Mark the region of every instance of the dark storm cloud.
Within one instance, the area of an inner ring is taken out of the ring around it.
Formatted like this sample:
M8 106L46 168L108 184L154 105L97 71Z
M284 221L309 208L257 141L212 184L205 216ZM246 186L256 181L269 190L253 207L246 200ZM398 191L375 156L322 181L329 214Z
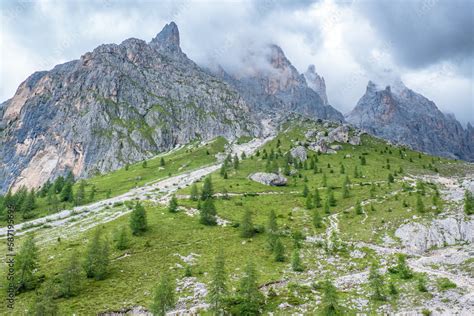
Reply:
M441 0L399 1L380 0L378 1L362 1L354 2L354 7L364 15L371 23L374 29L386 40L392 42L394 57L402 64L414 68L424 67L442 61L447 60L459 63L466 59L472 59L474 52L474 1L466 0Z

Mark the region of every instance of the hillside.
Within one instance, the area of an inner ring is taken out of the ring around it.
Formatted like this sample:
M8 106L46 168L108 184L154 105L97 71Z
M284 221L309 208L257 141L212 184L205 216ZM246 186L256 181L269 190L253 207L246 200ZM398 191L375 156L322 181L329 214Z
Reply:
M73 192L76 196L81 182L88 197L94 187L98 193L82 207L48 215L38 207L37 219L17 225L16 248L25 241L25 232L33 233L38 249L38 269L32 274L39 291L23 291L16 296L15 311L20 313L42 299L58 307L60 314L100 315L121 315L133 310L136 315L146 315L151 308L156 287L165 274L175 283L176 299L169 314L192 313L209 314L209 293L217 252L223 251L229 292L223 308L238 315L247 301L237 292L250 260L257 269L256 285L263 296L256 306L263 314L323 314L328 302L344 314L364 313L373 314L397 312L474 313L472 261L474 218L463 210L464 189L474 191L472 164L428 155L390 144L352 128L327 121L318 122L294 117L264 122L262 138L242 138L230 143L221 138L208 142L195 142L149 160L73 184ZM82 264L89 245L99 230L110 245L110 263L102 280L87 278L81 268L78 292L70 297L61 296L64 269L71 255L80 258ZM130 233L130 217L139 200L145 208L148 222L147 231L135 236ZM201 212L209 212L209 202L216 208L216 225L202 225ZM200 201L206 179L212 179L212 197ZM278 187L261 183L274 178L271 173L280 171ZM127 234L127 245L118 248L118 231ZM169 212L169 206L175 195L178 206L176 212ZM272 211L277 226L268 227ZM193 182L199 196L194 200ZM5 239L6 229L1 228L0 236Z

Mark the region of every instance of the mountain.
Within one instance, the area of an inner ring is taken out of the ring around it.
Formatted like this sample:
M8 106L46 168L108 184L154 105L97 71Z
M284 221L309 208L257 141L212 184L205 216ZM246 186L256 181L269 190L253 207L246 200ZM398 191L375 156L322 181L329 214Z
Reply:
M378 87L375 83L369 82L365 93L358 102L356 106L345 118L351 124L375 135L397 143L405 144L417 150L440 156L474 161L474 134L472 126L469 124L466 131L462 126L453 116L442 113L433 102L421 95L409 89L401 82L382 88Z
M260 134L260 124L253 116L248 105L234 88L203 70L188 58L181 50L179 43L179 32L175 23L169 23L149 44L142 40L131 38L118 45L112 44L102 45L84 55L79 59L55 66L52 70L34 73L21 84L12 98L1 105L0 136L0 192L5 192L10 187L17 188L22 185L37 187L47 180L70 171L77 177L86 177L96 173L114 170L130 162L136 162L196 139L209 140L219 136L235 139L243 135L254 136Z
M320 96L323 101L324 105L328 105L329 104L326 92L326 87L324 78L316 73L314 65L310 65L307 70L304 74L304 76L309 87L315 91Z
M325 119L340 122L344 121L343 115L338 111L328 104L325 89L324 79L322 79L314 72L314 68L309 67L313 72L306 75L300 74L287 58L279 46L273 44L265 47L261 56L253 52L249 52L249 59L255 59L259 61L253 63L245 61L245 70L241 72L230 72L221 67L214 73L236 88L251 107L258 113L278 112L283 113L293 112L313 118Z

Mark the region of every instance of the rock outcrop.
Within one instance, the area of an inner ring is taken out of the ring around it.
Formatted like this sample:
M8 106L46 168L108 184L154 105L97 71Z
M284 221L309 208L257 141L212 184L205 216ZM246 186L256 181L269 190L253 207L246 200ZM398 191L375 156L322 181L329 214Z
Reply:
M458 158L474 162L474 134L472 126L469 124L466 131L452 115L445 115L438 109L434 103L423 96L407 88L404 84L400 82L382 89L376 86L373 82L369 82L365 94L358 102L355 108L345 117L348 122L376 136L401 144L407 145L414 149L436 155L452 158Z
M297 146L293 148L292 148L290 152L291 156L296 159L303 162L307 160L307 155L306 150L304 146Z
M474 242L474 219L472 218L466 220L464 217L449 217L442 219L434 219L431 224L409 223L403 225L396 230L395 236L399 238L406 249L414 253L420 254L434 247L444 247L448 245L452 245L465 242L472 243Z
M59 65L48 71L36 72L25 80L19 87L14 96L0 107L0 192L23 185L36 188L46 181L71 170L76 177L86 177L99 172L108 172L129 163L139 161L194 139L209 140L218 136L234 139L244 135L254 136L260 134L260 126L245 101L233 87L205 71L188 59L179 46L179 32L175 23L169 23L150 43L134 38L128 39L118 45L112 44L102 45L84 55L79 59Z
M325 82L324 77L320 76L316 73L315 67L314 65L310 65L307 70L304 74L304 76L308 85L308 87L317 92L323 101L324 105L328 105L329 104L326 92L326 86Z
M260 172L249 175L249 178L254 181L267 185L274 186L285 186L287 183L287 179L281 175L280 174L272 173L267 173Z

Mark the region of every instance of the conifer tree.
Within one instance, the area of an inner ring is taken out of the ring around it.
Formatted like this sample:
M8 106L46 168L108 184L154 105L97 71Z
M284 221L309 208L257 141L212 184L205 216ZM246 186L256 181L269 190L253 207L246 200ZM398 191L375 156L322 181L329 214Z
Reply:
M85 203L85 181L83 180L81 181L80 181L78 189L76 193L75 200L75 204L77 205L81 205Z
M402 254L399 254L398 257L397 261L398 260L395 270L400 276L403 279L408 279L412 278L413 274L411 270L406 262L406 256Z
M309 210L313 208L313 197L311 193L310 192L307 196L306 201L306 208Z
M344 198L348 198L350 195L349 189L347 184L345 182L342 187L343 191L342 192L342 197Z
M474 214L474 197L472 193L467 190L465 190L464 195L464 212L468 215L470 215Z
M18 292L21 292L33 289L37 286L37 278L36 274L38 267L38 252L36 244L33 235L28 235L22 245L15 257L14 270L17 289Z
M323 187L327 187L327 178L326 173L323 173L322 181L322 185Z
M241 232L241 237L244 238L248 238L252 237L255 233L255 231L252 219L252 215L250 211L251 210L246 210L244 213L241 225L240 224Z
M420 213L424 213L425 211L424 203L423 202L420 194L417 194L417 199L416 203L417 211Z
M268 242L269 249L273 251L278 233L278 229L275 212L272 209L269 214L267 226Z
M199 198L199 194L198 189L196 183L193 183L192 188L191 186L191 190L190 199L193 201L197 201Z
M291 261L293 271L297 272L301 272L304 271L301 261L299 250L300 249L296 248L293 250L292 257L292 263Z
M147 168L147 161L146 160L142 162L142 168Z
M168 209L168 211L173 213L178 211L178 201L175 195L173 194L169 202Z
M328 191L327 195L328 193L328 197L329 205L332 206L336 206L336 200L334 196L334 193L331 187L328 187L328 188L327 192Z
M175 286L174 282L170 276L164 273L161 277L160 282L154 291L153 302L150 309L154 315L165 316L168 311L173 308L176 303L175 290Z
M336 288L331 281L327 279L323 284L322 289L323 293L321 303L321 308L320 308L322 315L332 316L339 315L343 315L341 308L339 305L339 296Z
M72 182L68 181L64 184L64 185L61 192L60 197L61 202L72 202L74 201L74 197L72 187Z
M88 278L93 278L96 280L103 280L107 276L109 263L110 263L109 252L109 246L107 241L102 236L102 231L99 227L95 232L95 233L92 239L89 243L86 250L85 259L83 266L84 269Z
M316 228L321 228L322 226L322 218L318 210L314 210L313 213L313 226Z
M353 174L354 178L359 178L359 173L357 165L354 167L354 176Z
M325 205L324 206L324 210L326 214L330 214L330 206L329 199L326 199Z
M362 215L363 213L362 207L360 201L358 200L357 199L355 207L355 211L357 215Z
M303 191L302 193L303 197L307 197L309 192L309 190L307 185L305 182L304 186Z
M225 259L223 250L220 248L215 259L214 269L213 269L211 282L209 288L209 292L208 296L212 311L217 315L224 313L225 301L228 294L228 290L227 283L228 279L227 274L225 268Z
M37 293L34 300L31 308L31 312L28 312L28 315L41 316L56 316L60 315L57 304L54 300L54 298L56 295L56 290L54 285L52 281L47 281L43 286L43 290Z
M71 297L77 295L79 292L81 284L81 266L79 261L80 255L75 251L70 257L63 270L60 277L61 281L60 286L60 293L62 297Z
M216 225L217 223L216 216L217 214L213 199L209 198L205 200L201 206L200 211L200 223L205 225L212 226Z
M119 250L124 250L128 248L129 244L129 235L126 226L122 226L117 230L115 231L114 238L115 248Z
M274 251L274 257L276 262L281 262L285 261L285 251L284 246L280 239L281 238L277 238L275 242Z
M343 164L341 164L340 167L340 174L345 174L345 168Z
M319 192L319 190L320 189L316 188L314 194L313 203L314 207L319 208L321 207L321 200Z
M201 194L201 200L203 200L203 201L212 197L214 193L213 187L212 180L210 176L209 176L205 178Z
M372 297L376 300L382 301L386 299L385 292L385 288L383 276L381 275L379 271L379 267L377 263L373 262L371 266L368 279L373 292Z
M240 303L238 307L238 315L256 315L260 314L260 308L263 304L264 298L258 287L258 275L254 265L251 261L247 263L244 271L244 275L240 281L240 285L238 291L238 296Z
M92 185L92 187L89 195L89 199L87 200L92 201L95 199L96 188L95 185Z
M147 221L146 212L143 206L138 202L137 202L134 209L131 214L130 219L130 227L133 235L140 235L144 233L147 229Z
M33 210L36 206L36 197L34 189L31 189L31 191L25 194L25 196L21 205L21 210L23 219L27 219L31 217L31 214Z
M163 167L164 167L166 163L165 164L165 160L164 157L161 157L160 162L160 166Z
M394 183L394 178L391 172L390 174L389 172L388 177L388 183Z
M375 198L375 194L376 190L374 183L372 181L370 189L370 196L371 198Z
M239 159L236 153L234 156L233 162L234 168L235 169L237 170L239 167Z

